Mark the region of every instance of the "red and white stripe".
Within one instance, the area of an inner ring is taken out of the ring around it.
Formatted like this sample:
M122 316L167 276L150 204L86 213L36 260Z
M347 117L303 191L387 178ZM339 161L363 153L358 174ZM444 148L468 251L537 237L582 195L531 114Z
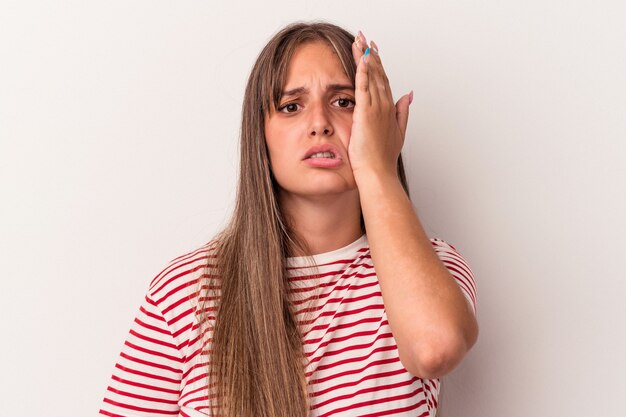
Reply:
M317 267L308 266L308 258L288 258L288 265L292 288L291 297L302 333L311 403L311 416L435 416L440 381L416 378L405 370L399 360L397 348L388 323L380 289L369 252L367 237L363 236L352 244L338 250L312 257ZM203 342L195 312L199 294L198 282L207 272L207 264L213 263L214 245L210 243L197 250L175 259L153 281L131 329L116 365L100 411L101 415L126 417L169 416L197 417L209 415L207 380L207 356L202 353ZM471 269L452 246L438 239L431 239L433 247L475 310L476 288ZM204 334L204 340L210 339L212 334Z

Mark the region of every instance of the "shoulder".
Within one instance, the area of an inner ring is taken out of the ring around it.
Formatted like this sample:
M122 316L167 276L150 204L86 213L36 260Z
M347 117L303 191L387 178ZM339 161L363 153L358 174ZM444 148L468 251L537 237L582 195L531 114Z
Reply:
M209 276L209 271L215 264L217 243L215 239L194 250L177 257L168 262L165 268L160 272L151 280L148 290L148 297L163 310L171 308L173 304L179 303L184 299L190 299L197 295L197 291L199 287L201 279Z
M467 274L473 275L470 268L466 261L456 248L449 243L441 239L437 238L431 238L430 241L435 251L438 255L442 261L446 260L450 262L458 264L467 270Z
M430 238L430 241L436 251L439 250L449 250L456 251L456 248L447 242L442 239L438 238Z
M437 238L431 238L430 240L437 255L449 272L455 279L474 310L476 309L476 296L477 294L476 283L473 272L465 258L459 252L456 248L444 240Z

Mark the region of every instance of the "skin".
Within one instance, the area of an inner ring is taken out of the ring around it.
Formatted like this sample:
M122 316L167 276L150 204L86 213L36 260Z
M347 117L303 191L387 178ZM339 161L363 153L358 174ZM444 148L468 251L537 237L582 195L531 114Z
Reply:
M356 240L361 235L360 212L364 217L371 254L377 273L390 326L397 344L401 362L410 373L423 378L437 378L449 373L462 359L476 341L478 328L472 309L453 278L435 253L418 217L397 176L397 160L404 142L412 93L404 95L394 104L391 89L379 53L373 52L364 58L364 51L369 46L379 49L373 41L370 46L360 31L351 49L357 66L355 90L338 93L327 90L326 85L349 83L338 59L327 44L318 42L302 45L290 62L285 91L299 86L307 88L309 93L296 97L284 97L280 104L293 103L298 104L267 115L265 131L273 172L281 188L279 196L281 207L296 227L296 232L306 239L313 253L322 253L340 248ZM301 159L311 145L330 142L339 148L345 163L334 169L307 166ZM349 97L351 92L356 103L353 109L337 108L339 97ZM296 111L286 116L284 111Z
M284 91L300 87L306 88L308 92L292 96L282 96L279 107L266 116L265 133L272 171L280 186L279 199L282 211L291 218L298 234L306 239L313 253L322 253L345 246L361 237L359 195L348 152L352 126L355 97L354 87L343 70L339 59L329 46L321 42L311 42L300 46L290 61ZM336 168L312 168L301 160L311 146L329 143L336 146L344 163ZM326 88L330 84L349 85L349 90L333 91Z

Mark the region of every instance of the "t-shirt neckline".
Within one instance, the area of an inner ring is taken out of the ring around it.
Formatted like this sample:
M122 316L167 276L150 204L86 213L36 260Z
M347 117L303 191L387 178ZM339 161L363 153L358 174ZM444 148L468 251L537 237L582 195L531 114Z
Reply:
M287 265L291 267L310 266L310 259L312 258L315 264L319 265L331 262L336 260L349 258L354 256L360 248L367 246L367 238L366 234L364 234L353 242L343 247L331 251L309 256L287 257Z

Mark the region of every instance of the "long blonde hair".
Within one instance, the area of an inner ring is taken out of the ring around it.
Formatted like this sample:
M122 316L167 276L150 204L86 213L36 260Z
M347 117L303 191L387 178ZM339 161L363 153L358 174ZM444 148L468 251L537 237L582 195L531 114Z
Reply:
M212 414L233 417L266 416L271 417L302 417L308 415L308 397L302 339L289 298L289 284L285 259L297 249L308 254L305 241L294 234L280 208L278 200L278 186L271 172L264 132L264 117L270 110L278 107L290 60L297 48L305 42L320 40L326 42L337 54L348 77L354 84L356 67L351 50L354 35L335 25L325 22L298 22L286 26L270 39L257 58L248 80L242 108L239 181L234 212L228 225L216 239L216 263L201 283L200 292L202 302L197 310L205 339L212 331L212 340L205 340L209 357L208 382ZM208 302L217 299L215 320L209 320ZM398 162L398 174L408 194L401 157Z

